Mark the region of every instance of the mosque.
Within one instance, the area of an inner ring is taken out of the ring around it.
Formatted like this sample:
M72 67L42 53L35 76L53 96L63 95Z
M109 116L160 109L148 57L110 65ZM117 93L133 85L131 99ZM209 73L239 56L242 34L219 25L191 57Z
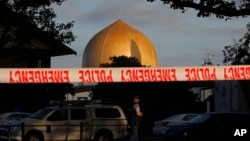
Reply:
M158 59L156 51L152 43L147 36L137 29L128 24L119 18L118 20L103 29L97 33L89 40L83 53L82 62L82 67L88 67L93 68L98 67L102 63L110 63L109 58L113 56L120 56L124 55L130 57L136 57L141 63L143 65L154 67L158 67Z

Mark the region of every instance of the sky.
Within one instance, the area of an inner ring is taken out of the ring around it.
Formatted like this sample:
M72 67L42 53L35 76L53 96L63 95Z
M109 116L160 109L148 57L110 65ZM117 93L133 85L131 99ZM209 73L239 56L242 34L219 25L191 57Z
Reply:
M169 8L169 5L165 5L159 0L152 3L145 0L68 0L60 6L53 6L54 9L57 15L56 21L60 23L66 23L71 21L75 22L72 30L74 35L77 36L76 40L69 45L68 46L77 52L77 55L69 55L53 57L51 67L54 68L81 68L82 56L84 49L91 38L98 32L119 19L121 19L145 34L153 44L158 55L159 67L190 66L201 66L208 57L215 64L223 65L223 55L222 51L226 45L233 45L233 40L237 40L242 37L247 31L246 24L250 22L249 18L236 18L226 21L223 19L217 19L214 15L207 18L200 18L196 16L197 11L190 9L185 13L183 13L179 10L174 10Z

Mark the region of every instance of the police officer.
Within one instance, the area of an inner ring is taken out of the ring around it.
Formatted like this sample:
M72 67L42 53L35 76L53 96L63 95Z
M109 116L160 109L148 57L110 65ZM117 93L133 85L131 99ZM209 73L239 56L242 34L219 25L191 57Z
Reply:
M140 109L140 108L139 104L140 100L138 96L135 96L133 100L132 112L131 119L131 130L130 141L139 141L139 138L138 129L141 121L142 113Z

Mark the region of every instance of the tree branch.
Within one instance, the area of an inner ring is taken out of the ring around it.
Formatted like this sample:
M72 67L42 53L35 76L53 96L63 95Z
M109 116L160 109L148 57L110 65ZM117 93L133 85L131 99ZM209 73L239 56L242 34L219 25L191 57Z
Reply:
M203 0L198 2L200 3L196 3L195 0L160 0L164 3L162 4L166 4L170 5L170 8L174 9L178 9L183 10L184 13L187 9L185 8L191 8L196 10L199 11L197 14L198 17L208 17L212 15L213 14L217 16L217 18L223 18L228 17L226 18L235 17L246 17L250 15L250 7L246 7L243 4L237 7L243 7L238 9L237 8L236 3L232 2L231 3L226 1L220 0L214 0L214 2L213 2L210 0ZM155 0L148 0L146 1L153 2L157 0Z

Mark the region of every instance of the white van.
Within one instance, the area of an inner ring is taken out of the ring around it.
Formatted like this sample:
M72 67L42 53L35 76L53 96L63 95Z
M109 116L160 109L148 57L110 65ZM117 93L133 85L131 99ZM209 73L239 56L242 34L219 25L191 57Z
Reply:
M7 130L0 130L0 138L4 139L20 141L24 140L31 141L77 141L75 140L84 141L89 140L100 141L111 141L115 139L126 137L130 134L127 131L128 122L126 117L123 111L120 106L116 105L98 104L89 104L91 105L77 106L59 106L45 107L41 109L28 118L23 120L21 125L12 126L9 130L8 137L6 137L6 133L3 132Z

